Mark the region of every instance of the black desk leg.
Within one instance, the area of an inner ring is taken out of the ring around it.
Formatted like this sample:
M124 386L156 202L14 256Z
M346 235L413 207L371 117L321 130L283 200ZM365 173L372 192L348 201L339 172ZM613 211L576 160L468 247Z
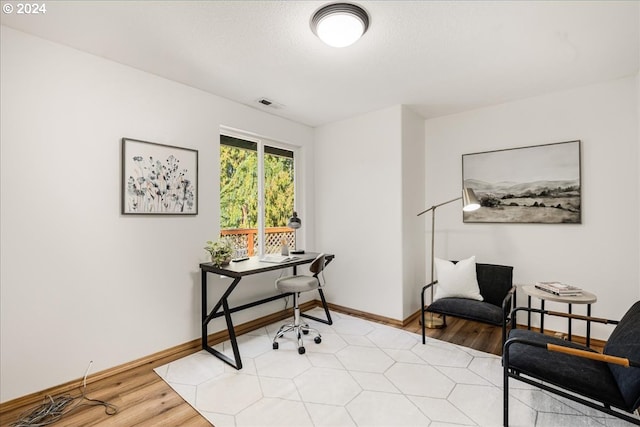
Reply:
M545 301L543 298L541 301L541 308L542 312L540 316L540 333L544 334L544 315L545 305Z
M206 349L208 345L208 332L207 328L208 322L206 322L207 314L207 272L203 270L201 272L201 310L202 332L202 348Z
M226 322L230 340L231 343L235 361L235 365L230 363L234 367L239 370L242 369L242 364L240 356L239 349L235 332L231 317L231 314L226 297L223 302L223 308L225 315Z
M207 295L206 288L207 284L206 273L203 270L201 279L202 287L202 348L229 365L239 370L242 366L237 340L233 323L231 317L231 311L229 307L227 299L236 286L240 282L240 278L236 278L228 288L213 308L210 313L207 313ZM229 358L228 356L208 345L208 325L210 321L223 315L226 321L229 337L233 351L234 359ZM218 313L221 307L223 313Z

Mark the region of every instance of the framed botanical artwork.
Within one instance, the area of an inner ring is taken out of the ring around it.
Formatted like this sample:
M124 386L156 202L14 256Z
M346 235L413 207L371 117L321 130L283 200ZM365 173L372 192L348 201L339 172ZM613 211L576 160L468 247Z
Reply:
M551 224L564 223L577 224L581 223L581 140L483 152L462 155L463 186L474 190L481 204L480 210L463 213L463 222L492 223L540 223Z
M162 215L197 215L198 207L198 151L196 150L126 138L122 138L122 214Z

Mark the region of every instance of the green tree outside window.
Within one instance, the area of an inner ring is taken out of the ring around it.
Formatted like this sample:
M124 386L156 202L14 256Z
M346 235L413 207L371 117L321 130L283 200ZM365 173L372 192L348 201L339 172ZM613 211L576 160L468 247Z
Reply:
M257 228L257 150L249 148L245 148L224 144L220 144L220 183L221 229ZM294 209L294 164L293 153L285 150L274 149L266 150L264 161L265 183L265 227L285 227Z

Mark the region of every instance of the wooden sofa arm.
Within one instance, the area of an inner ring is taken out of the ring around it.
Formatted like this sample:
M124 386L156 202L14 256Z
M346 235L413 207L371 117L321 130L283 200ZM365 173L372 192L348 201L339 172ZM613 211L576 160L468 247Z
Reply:
M562 346L555 344L547 344L547 350L567 354L573 356L581 357L598 361L620 365L626 367L640 367L640 364L626 358L598 353L594 353L582 350Z

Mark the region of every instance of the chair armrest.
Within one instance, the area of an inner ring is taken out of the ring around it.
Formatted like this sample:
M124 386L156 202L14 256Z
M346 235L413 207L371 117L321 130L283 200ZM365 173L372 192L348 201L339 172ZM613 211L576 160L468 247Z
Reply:
M438 282L437 280L433 281L434 282L429 283L422 287L422 294L424 294L425 290L426 290L431 287L435 286Z
M422 287L421 296L421 311L424 311L425 303L425 291L429 288L433 287L434 286L439 282L436 280Z
M432 288L437 284L437 280L423 286L421 293L421 305L420 309L421 315L421 320L420 320L422 332L422 343L425 344L425 314L424 316L425 310L425 292L428 288Z
M516 291L516 286L512 286L512 287L507 293L504 298L502 302L502 309L506 316L506 314L511 312L512 308L513 307L508 307L509 305L513 306L512 305Z
M598 361L620 365L626 367L640 367L640 364L627 358L598 353L594 353L578 349L570 348L554 344L547 344L547 350L550 351L557 352L574 356L581 357Z
M502 311L503 315L502 330L502 345L504 346L506 340L507 330L507 324L509 320L511 320L512 326L512 329L515 325L514 317L510 317L512 312L513 306L515 304L516 286L512 286L507 293L504 298L502 302Z
M627 367L640 367L640 363L626 358L593 352L549 343L541 343L519 338L510 338L505 344L503 354L505 358L505 365L508 363L510 346L516 343L520 344L533 346L546 349L548 351L566 354L566 355L594 360L605 363L609 363Z
M540 314L573 319L605 324L611 324L615 325L619 323L619 321L615 320L575 314L566 313L548 310L543 310L534 308L524 307L517 307L511 311L510 316L514 316L518 311L522 311L538 313Z

